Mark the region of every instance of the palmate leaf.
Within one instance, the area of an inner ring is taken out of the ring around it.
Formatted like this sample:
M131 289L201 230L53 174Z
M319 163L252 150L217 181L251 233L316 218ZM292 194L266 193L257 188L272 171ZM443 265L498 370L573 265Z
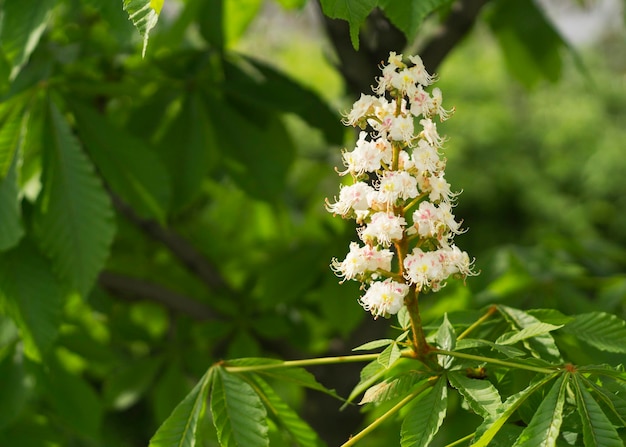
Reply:
M375 385L368 389L359 403L361 405L372 402L381 402L403 396L409 394L410 390L419 384L425 383L428 377L424 374L413 372L408 373L390 380L386 380Z
M587 446L602 447L623 447L624 444L616 430L597 402L593 398L591 394L587 390L581 377L574 375L573 383L576 395L576 402L578 411L581 418L584 443Z
M394 339L381 339L379 340L375 340L361 345L352 349L352 351L368 350L372 350L377 349L381 347L390 345L390 344L394 343Z
M248 383L236 375L227 372L222 367L216 371L211 394L211 409L213 417L213 422L217 431L219 442L222 447L269 447L268 428L266 417L266 410L260 398Z
M427 16L432 13L451 4L454 0L422 0L418 1L410 0L380 0L379 5L391 22L406 35L409 40L413 39L422 23Z
M88 292L106 260L115 231L112 208L109 199L86 156L81 150L67 123L55 105L50 101L43 137L44 160L42 190L38 198L34 226L44 252L51 257L58 273L78 292L83 296Z
M129 17L143 38L142 56L145 56L150 32L156 25L163 5L164 0L124 0L123 8L128 13Z
M496 344L507 345L511 345L526 339L543 335L562 327L562 325L554 325L541 322L532 323L519 331L504 334L496 340Z
M549 393L545 396L531 420L529 424L523 431L515 443L513 447L555 447L563 419L563 410L565 399L565 390L567 382L566 375L562 375L554 383Z
M495 413L487 418L476 431L475 440L471 445L475 447L485 447L491 445L490 443L511 415L525 402L527 398L546 384L555 378L557 374L548 375L533 383L523 390L511 396L499 407Z
M0 255L0 304L7 309L8 313L20 329L21 336L25 347L25 353L32 359L38 361L50 351L57 337L62 315L62 309L65 298L48 262L26 238L18 246L7 252Z
M525 346L537 357L544 360L558 363L562 363L561 355L552 336L548 332L543 334L522 340ZM537 318L521 310L508 307L509 306L498 305L497 308L504 317L516 327L522 329L529 328L541 323Z
M484 418L496 416L498 408L503 404L499 393L492 383L487 380L472 379L457 371L448 373L448 379L451 385L458 390L473 411Z
M0 180L4 178L7 174L19 149L23 143L28 115L24 112L24 108L19 104L11 105L8 102L0 105Z
M564 326L563 330L573 335L600 350L618 353L626 353L626 326L626 322L614 315L602 312L593 312L577 315L573 321Z
M614 416L622 426L626 426L626 385L616 381L609 377L603 377L600 385L582 376L583 382L594 391L600 400L610 409Z
M0 46L10 67L10 79L14 80L20 70L36 47L44 31L51 12L56 4L56 0L3 0L3 21L0 33Z
M168 418L164 421L150 441L149 447L194 447L196 444L196 435L197 427L206 406L206 402L210 385L216 373L213 369L209 369L192 390L176 407Z
M436 341L439 348L444 350L453 351L456 345L456 334L454 328L448 319L447 314L444 315L443 321L436 334ZM454 359L450 356L444 355L438 355L438 362L442 367L447 368L451 365Z
M316 432L304 421L300 418L298 414L285 403L268 384L257 375L250 375L249 378L258 395L259 395L268 411L277 419L279 426L288 432L300 447L317 447L322 443Z
M112 125L105 117L85 105L75 102L71 102L71 107L77 122L79 134L87 150L98 169L111 189L134 208L142 217L154 217L161 222L165 221L171 194L170 179L165 168L157 156L140 140L129 134L125 131Z
M359 49L359 31L360 27L365 21L370 12L378 5L378 0L321 0L322 9L324 14L329 17L335 19L342 19L348 21L350 30L350 35L352 44L356 51Z
M389 369L395 362L401 358L401 350L395 341L385 348L378 356L377 361L386 368Z
M423 397L418 397L412 404L403 421L401 429L401 447L417 447L428 446L442 424L446 414L447 404L447 380L445 376L441 376L429 392Z
M461 340L458 340L457 345L455 349L457 351L468 349L477 348L488 347L499 352L503 354L509 358L521 357L527 354L526 352L517 348L505 345L499 345L487 340L465 338Z

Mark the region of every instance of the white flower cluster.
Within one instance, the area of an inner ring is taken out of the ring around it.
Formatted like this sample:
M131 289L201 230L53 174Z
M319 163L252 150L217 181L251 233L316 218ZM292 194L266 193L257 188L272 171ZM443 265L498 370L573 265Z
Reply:
M452 212L455 196L444 177L445 161L441 155L444 139L439 135L433 118L437 115L442 122L450 116L450 112L442 108L442 92L436 87L430 93L424 89L434 82L434 77L427 73L419 56L409 56L410 64L404 64L402 55L392 52L373 91L379 96L362 94L345 117L344 124L359 127L361 131L354 150L343 152L344 171L338 172L342 176L350 174L354 181L351 185L342 187L334 203L326 202L327 210L346 219L354 218L360 226L357 231L363 246L356 242L350 243L350 250L343 262L333 258L331 268L344 280L360 281L365 292L358 302L376 317L396 314L404 304L405 298L413 287L415 292L440 290L449 276L465 277L473 274L469 256L452 243L453 236L462 231Z

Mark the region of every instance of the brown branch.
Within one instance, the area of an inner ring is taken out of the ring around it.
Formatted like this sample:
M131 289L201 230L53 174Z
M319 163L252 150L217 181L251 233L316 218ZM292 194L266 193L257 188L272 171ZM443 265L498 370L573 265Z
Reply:
M430 73L434 73L445 58L454 47L469 33L477 19L483 6L488 3L488 0L463 0L455 2L450 12L433 37L425 44L420 52L420 56L424 63L426 68Z
M99 275L98 282L101 287L117 297L133 301L138 300L148 300L159 303L174 311L191 317L197 320L201 320L214 319L218 317L209 307L193 299L186 296L170 290L164 287L144 280L108 271L104 271Z
M229 294L235 296L234 292L223 279L218 270L206 257L181 236L172 230L163 227L157 222L153 220L144 219L137 215L133 209L114 194L111 194L112 201L117 211L151 238L161 243L170 250L173 255L177 257L186 268L189 271L196 276L212 290L221 290Z

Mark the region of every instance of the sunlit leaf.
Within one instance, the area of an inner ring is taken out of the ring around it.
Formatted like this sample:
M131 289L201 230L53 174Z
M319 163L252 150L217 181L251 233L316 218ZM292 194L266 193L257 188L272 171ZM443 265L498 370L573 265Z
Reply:
M142 56L145 56L150 32L156 25L163 5L164 0L124 0L123 8L128 13L129 17L141 35L143 39Z
M474 447L483 447L490 446L493 439L509 418L526 400L531 395L556 377L556 375L548 375L532 383L525 389L511 396L491 415L481 424L476 431L475 440L471 445Z
M378 357L378 362L386 368L390 368L401 356L401 351L397 343L395 342L391 344L380 353Z
M456 342L456 334L454 328L448 319L447 314L444 314L443 321L436 334L436 342L440 349L451 351L455 350ZM453 357L445 355L437 355L439 363L445 368L449 367L453 360Z
M20 329L21 336L25 344L25 353L34 360L40 360L50 351L57 337L62 315L62 310L65 297L56 279L52 273L49 263L35 248L28 240L23 240L18 246L7 252L0 255L0 307L5 307L11 317Z
M527 349L531 350L535 356L544 360L562 364L561 354L552 336L548 333L541 334L530 338L524 339L523 342ZM521 310L498 304L497 308L515 327L522 330L526 328L533 327L541 322L531 315Z
M35 228L45 253L51 257L54 265L61 276L67 280L74 289L84 296L92 286L97 275L103 267L108 254L115 230L111 203L100 181L95 174L93 167L79 146L68 124L54 104L50 103L43 139L44 155L43 189L38 198Z
M271 387L257 375L253 375L251 378L253 385L270 414L277 419L279 426L290 434L300 447L318 447L321 442L316 432L290 407L289 407Z
M423 0L419 1L407 0L379 0L379 5L391 22L406 35L409 40L413 39L425 18L430 14L438 10L451 4L453 0Z
M496 340L496 344L507 345L511 345L526 339L546 334L562 327L562 325L558 325L558 326L546 323L540 322L531 324L516 332L505 333Z
M213 370L209 370L200 380L183 401L179 403L168 418L164 421L150 441L149 447L194 447L196 444L196 435L198 424L206 406L206 401L211 383L213 379Z
M500 395L498 391L490 381L484 380L472 379L457 371L448 373L448 379L451 385L458 390L460 394L464 397L469 407L477 414L485 418L495 416L502 403Z
M353 351L366 350L372 350L377 349L381 347L390 345L390 344L394 343L394 340L390 339L383 339L379 340L375 340L361 345L352 349Z
M321 0L322 12L327 16L334 19L342 19L348 21L350 29L350 35L352 44L356 51L359 49L359 31L361 26L369 14L378 4L378 0Z
M11 80L15 78L36 47L45 29L52 10L56 4L56 0L3 0L3 22L0 28L0 44L3 53L11 68L10 76Z
M375 385L368 389L359 403L359 405L372 402L381 402L403 396L409 394L410 390L418 384L425 383L427 377L423 374L412 372L395 378L386 380Z
M563 410L565 399L566 375L562 375L556 381L537 409L529 424L523 431L519 438L515 442L514 447L555 447L563 419Z
M424 397L419 397L413 402L403 421L401 429L401 447L427 447L439 429L446 415L447 403L447 381L445 376L441 376Z
M234 374L230 374L221 367L215 374L211 395L211 409L220 444L223 447L264 447L269 446L267 416L266 410L260 398L249 384Z
M626 321L623 320L616 316L602 312L592 312L590 313L576 315L574 320L566 325L563 330L575 336L581 340L601 350L618 353L626 353L626 326Z
M586 446L607 447L623 447L624 445L618 433L599 405L585 387L581 378L575 375L573 382L576 393L576 399L577 407L582 423L583 438Z
M124 130L113 125L103 116L85 105L73 101L71 105L78 124L78 131L87 150L99 171L113 191L129 204L142 216L155 218L161 222L165 222L171 194L170 185L170 179L165 168L157 156L140 140L129 134Z

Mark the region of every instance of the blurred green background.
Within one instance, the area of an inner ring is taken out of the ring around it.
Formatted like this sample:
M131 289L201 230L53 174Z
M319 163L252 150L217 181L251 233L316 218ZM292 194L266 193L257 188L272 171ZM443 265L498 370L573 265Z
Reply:
M0 446L145 446L156 429L211 364L224 358L265 356L289 359L346 354L355 346L387 333L389 321L373 321L358 304L359 290L355 284L340 285L328 266L332 257L343 258L355 236L354 225L324 211L324 198L336 196L341 180L333 169L340 164L342 148L351 149L356 133L341 126L340 115L373 80L382 53L430 51L424 61L437 73L446 108L456 107L456 114L438 128L446 135L447 179L460 194L455 214L468 230L456 242L474 258L481 274L421 300L426 323L448 312L475 310L495 302L526 308L555 308L566 314L600 309L626 318L626 51L623 20L600 20L602 31L574 44L562 38L543 7L529 1L437 2L419 28L407 25L409 40L376 9L361 28L359 52L352 51L346 23L324 17L315 1L166 1L142 60L140 37L119 3L94 0L62 0L50 2L3 0L0 124L0 214L4 228L0 241ZM355 406L340 413L338 401L277 383L278 388L331 446L341 443L367 419ZM358 365L312 369L321 382L345 396L358 381ZM431 45L458 12L458 4L477 11L466 17L473 26L433 58ZM561 338L574 361L596 363L615 359ZM33 30L17 31L16 17L42 32L29 51L14 49ZM604 2L550 2L590 17ZM395 445L398 436L396 429L376 431L368 445ZM458 438L473 421L458 417L458 433L443 433L436 441L442 444ZM624 3L614 2L611 17L624 18ZM271 445L289 445L276 430ZM201 428L210 434L213 429L208 420ZM397 19L389 5L384 13ZM201 445L214 445L210 435Z

